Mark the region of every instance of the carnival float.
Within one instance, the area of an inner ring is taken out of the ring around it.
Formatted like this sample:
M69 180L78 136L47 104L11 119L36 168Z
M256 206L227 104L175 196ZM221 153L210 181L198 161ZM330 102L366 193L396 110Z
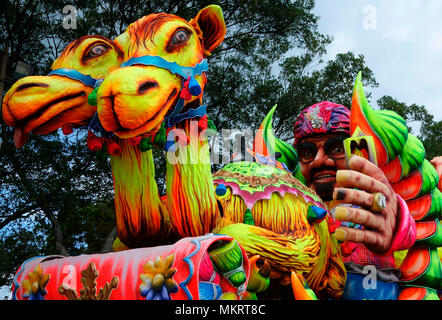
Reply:
M211 5L203 9L190 21L165 13L152 14L141 18L127 27L126 31L113 40L100 36L84 36L70 43L52 65L52 70L47 76L28 76L17 81L5 96L2 107L3 117L7 124L15 128L14 141L17 148L24 145L30 134L46 134L61 129L66 135L78 130L87 130L87 144L91 152L106 148L110 156L115 198L117 237L111 253L68 257L58 256L36 257L24 262L16 274L13 284L13 299L173 300L264 299L340 299L346 289L347 270L344 265L340 244L335 238L330 223L334 218L317 194L306 186L300 172L295 148L274 136L271 119L276 106L269 111L254 139L253 150L247 150L253 161L234 161L212 174L207 130L217 130L208 116L203 94L210 72L207 58L224 39L226 28L220 6ZM442 198L438 185L439 178L433 166L426 159L422 143L408 131L405 121L393 112L373 110L365 98L360 74L355 83L351 115L351 141L359 142L361 137L371 137L376 161L398 193L406 200L417 227L417 240L401 263L401 299L436 299L442 287L442 269L437 249L442 245L442 233L439 218L442 214ZM155 179L153 148L163 148L166 154L166 194L161 198ZM364 146L359 145L350 152L364 155Z

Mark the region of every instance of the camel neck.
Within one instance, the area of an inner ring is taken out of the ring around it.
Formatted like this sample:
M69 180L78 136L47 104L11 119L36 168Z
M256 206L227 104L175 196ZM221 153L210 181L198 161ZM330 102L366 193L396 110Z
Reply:
M120 240L126 245L132 248L149 245L150 247L154 243L163 243L165 236L169 233L165 231L170 228L167 210L159 197L158 188L155 179L155 174L154 161L152 155L152 150L141 152L139 146L134 146L130 144L125 140L120 140L121 154L117 156L111 156L111 165L114 181L117 230Z
M168 152L167 157L167 171L166 184L168 205L172 225L181 236L198 236L212 231L219 216L219 210L217 205L211 171L209 148L208 139L198 130L198 121L189 119L181 122L175 127L180 133L180 139L183 139L182 143L174 153Z

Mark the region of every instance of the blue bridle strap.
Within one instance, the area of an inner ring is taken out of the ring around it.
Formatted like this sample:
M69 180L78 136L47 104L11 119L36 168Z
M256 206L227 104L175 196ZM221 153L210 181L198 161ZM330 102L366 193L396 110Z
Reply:
M175 124L185 120L192 119L198 117L202 117L207 114L207 110L205 105L202 105L197 108L193 109L189 109L188 111L184 112L172 117L169 117L163 121L165 121L165 126L166 128L173 127Z
M199 63L192 67L182 66L174 62L170 62L159 56L151 56L148 55L140 57L134 57L123 63L120 67L126 67L136 65L153 66L159 68L165 69L173 74L177 74L183 78L182 85L184 84L184 80L186 80L190 77L194 77L200 75L208 70L208 64L207 59L204 59ZM180 98L174 108L173 112L164 119L166 128L174 126L177 123L184 120L204 116L206 113L206 106L201 106L195 109L190 109L181 115L181 112L184 106L184 100Z
M168 70L173 74L177 74L183 78L182 83L190 77L195 77L196 75L200 75L208 70L208 66L207 59L204 59L199 63L192 67L182 66L174 62L170 62L158 56L143 56L141 57L134 57L123 63L120 67L125 67L135 65L155 66L156 67ZM197 108L189 110L181 114L181 112L184 106L184 100L180 97L172 113L164 119L166 128L171 127L177 123L188 119L192 119L196 117L202 117L207 114L206 106L202 105ZM83 74L74 69L60 68L51 71L47 76L54 75L62 76L82 82L85 85L94 88L98 87L103 81L103 79L95 79L88 75ZM98 118L98 114L96 112L87 127L87 128L95 133L96 135L104 137L110 137L114 134L105 130L102 126Z
M159 56L150 56L146 56L138 57L134 57L123 63L120 67L125 67L140 64L138 65L153 66L169 70L171 73L179 75L186 80L189 77L194 77L197 75L201 75L203 72L208 70L208 66L207 59L204 59L199 63L192 67L178 65L176 62L170 62L166 60Z
M62 68L60 69L56 69L51 71L48 75L48 76L55 75L62 76L75 80L82 82L85 85L94 88L96 87L98 83L97 82L101 83L100 79L96 79L91 77L91 76L83 74L78 71L73 69Z
M106 131L103 127L98 117L98 113L96 111L93 117L89 123L87 127L88 131L92 131L96 136L109 138L113 136L114 136L113 132Z

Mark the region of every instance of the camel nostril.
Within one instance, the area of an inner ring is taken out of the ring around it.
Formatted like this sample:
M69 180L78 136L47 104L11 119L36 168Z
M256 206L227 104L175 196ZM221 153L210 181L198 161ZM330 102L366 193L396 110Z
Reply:
M158 87L158 83L155 81L146 81L139 86L138 91L139 94L143 94L149 90L153 88Z

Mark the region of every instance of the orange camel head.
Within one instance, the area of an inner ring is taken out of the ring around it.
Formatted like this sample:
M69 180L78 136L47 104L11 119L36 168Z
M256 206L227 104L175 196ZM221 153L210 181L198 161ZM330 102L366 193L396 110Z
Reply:
M111 71L120 66L123 58L123 53L116 43L102 36L84 36L69 44L51 66L52 71L46 76L28 76L17 81L4 96L2 109L3 117L8 125L15 127L14 140L16 147L21 147L26 141L30 132L37 134L47 134L60 128L65 127L73 128L83 126L89 123L97 108L88 104L88 96L94 88L97 79L102 79Z
M115 42L123 49L125 62L107 76L97 91L97 110L99 119L104 129L112 132L120 138L131 138L155 133L168 115L173 114L177 104L181 103L180 111L185 111L188 104L196 100L200 101L206 80L207 61L204 59L223 41L226 31L225 25L221 9L217 6L208 6L200 11L194 18L188 21L173 15L162 13L148 15L129 25L125 32L116 38ZM188 80L196 86L198 90L191 94L182 94Z

